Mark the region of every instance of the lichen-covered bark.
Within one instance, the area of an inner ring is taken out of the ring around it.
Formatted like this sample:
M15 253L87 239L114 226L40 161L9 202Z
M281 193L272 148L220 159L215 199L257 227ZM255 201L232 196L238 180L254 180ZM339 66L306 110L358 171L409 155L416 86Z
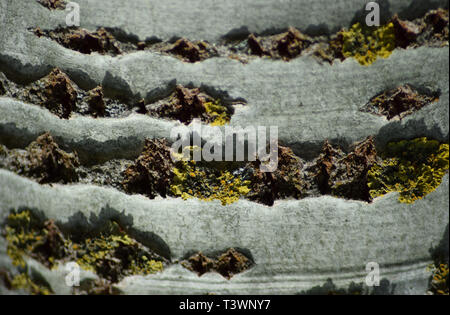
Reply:
M112 99L105 96L102 85L91 90L85 91L78 87L68 76L58 68L55 68L46 76L27 85L18 84L7 78L4 74L0 72L0 95L14 98L25 102L44 107L60 118L65 119L72 117L74 113L96 117L122 117L126 115L131 114L132 106L127 99Z
M100 277L100 281L89 288L90 293L113 293L110 285L119 281L126 276L135 275L145 275L161 271L168 262L132 238L126 232L117 222L112 221L105 225L99 233L77 237L76 241L69 236L63 234L54 220L44 220L29 210L13 212L7 218L4 236L7 241L7 252L15 266L26 267L25 257L30 257L37 260L48 268L52 268L69 261L76 261L82 269L93 271ZM48 290L43 292L38 291L39 287L34 284L26 273L21 273L18 279L10 280L12 288L25 288L35 294L52 293Z
M170 149L166 140L162 140L158 139L152 140L147 139L142 152L140 156L136 159L135 164L128 167L125 173L125 177L123 183L124 188L127 192L134 193L140 193L152 198L156 197L158 195L166 197L170 190L170 186L173 176L173 163L171 158Z
M196 273L200 276L209 272L217 272L227 279L231 279L236 274L243 272L252 266L253 262L247 257L233 248L229 248L226 252L222 253L215 257L209 257L200 252L193 255L181 263L184 267Z
M406 83L405 85L384 92L372 98L361 110L385 117L389 120L394 119L401 119L419 110L425 106L430 104L438 100L438 93L421 93Z
M434 190L441 184L443 176L448 172L449 166L449 145L425 138L419 138L412 140L405 140L388 144L382 155L383 161L375 165L370 169L368 185L370 189L370 194L372 198L380 196L392 191L397 191L400 193L399 202L412 203L419 199L421 199Z
M254 172L250 178L250 192L247 194L249 199L268 205L273 205L274 201L278 199L282 199L291 197L296 198L301 198L304 192L304 186L305 184L302 178L301 171L303 166L303 162L293 152L289 147L278 146L278 168L273 172L260 172L260 161L257 161L251 164L251 168Z
M37 0L40 4L52 10L55 9L64 9L66 6L66 1L64 0Z
M227 124L230 120L232 112L230 108L221 104L219 100L213 98L205 93L201 92L199 88L190 89L177 84L174 92L170 97L157 107L153 107L148 110L149 115L164 118L176 119L185 124L189 124L196 118L211 125L215 126Z
M84 54L89 54L95 52L105 54L118 55L122 53L121 49L119 48L119 44L112 34L103 28L100 28L94 32L79 28L60 28L50 31L41 30L40 28L35 28L34 33L39 37L43 36L48 37L57 42L61 45L67 48L78 51Z
M54 141L52 137L48 132L39 137L24 150L9 150L3 146L0 153L0 166L11 170L19 174L34 178L41 183L61 182L66 183L74 182L78 180L76 169L79 165L78 158L76 152L72 153L68 153L59 148L58 144Z

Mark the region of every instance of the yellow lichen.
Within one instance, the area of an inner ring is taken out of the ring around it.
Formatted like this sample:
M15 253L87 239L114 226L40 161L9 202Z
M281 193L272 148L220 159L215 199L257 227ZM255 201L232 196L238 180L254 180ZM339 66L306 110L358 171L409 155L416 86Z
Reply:
M441 144L437 141L424 138L418 138L413 140L405 140L394 143L390 143L382 154L383 162L372 167L368 174L368 184L372 198L378 197L390 192L395 191L400 193L399 201L405 203L412 203L433 191L441 184L443 177L449 168L449 144Z
M37 223L34 221L30 211L26 210L18 213L11 213L7 219L7 225L5 229L6 233L6 239L8 243L7 248L7 253L12 260L13 265L23 267L25 267L25 261L23 258L26 252L33 252L34 248L42 244L42 241L45 235L45 232L34 229L33 225Z
M5 236L8 243L7 252L15 266L26 267L25 255L34 258L50 268L55 268L60 261L75 260L83 269L95 271L101 277L115 283L125 276L138 274L145 275L163 270L163 261L153 259L157 256L151 253L148 249L129 236L115 221L111 221L105 228L106 232L101 233L91 238L86 238L80 242L75 243L70 239L63 236L53 221L49 220L43 223L34 216L29 210L16 213L11 213L8 217L5 229ZM29 288L33 292L39 292L27 275L22 275L15 280L17 288Z
M221 105L219 100L218 100L214 102L207 102L204 104L206 112L213 120L210 124L212 126L221 126L229 123L230 119L230 115L229 111L226 106Z
M46 286L37 284L25 273L20 273L13 278L11 282L11 288L14 289L23 289L29 292L34 295L49 295L54 293Z
M173 170L174 175L171 186L171 193L184 199L197 198L206 201L211 201L216 199L221 201L223 205L230 204L237 201L241 196L245 196L250 190L247 185L251 182L243 179L239 175L235 175L226 170L203 167L197 164L192 160L183 160L177 162Z
M94 271L115 281L126 275L145 275L155 273L163 269L163 263L147 257L146 250L137 241L133 239L122 230L117 223L113 221L110 224L108 233L92 238L86 238L84 244L80 245L81 250L78 252L83 254L76 262L84 269Z
M443 264L435 265L433 264L427 269L433 273L431 283L430 291L432 294L441 295L449 295L449 267L447 263Z
M342 49L342 53L346 58L351 57L355 58L361 65L367 66L371 64L379 57L385 58L389 57L392 52L395 48L395 35L393 22L386 25L378 27L370 27L356 23L348 30L343 30L339 33L342 35L343 42Z
M76 262L84 269L99 272L99 269L103 268L106 261L109 265L117 264L117 270L111 272L122 272L127 275L145 274L144 275L158 272L162 270L163 266L162 262L149 259L140 249L138 243L125 234L121 235L116 235L102 236L91 239L86 239L83 247L85 252L85 254ZM126 257L116 257L118 256L117 252L125 252L127 253ZM122 267L126 267L126 270L120 270ZM124 266L120 266L123 262Z

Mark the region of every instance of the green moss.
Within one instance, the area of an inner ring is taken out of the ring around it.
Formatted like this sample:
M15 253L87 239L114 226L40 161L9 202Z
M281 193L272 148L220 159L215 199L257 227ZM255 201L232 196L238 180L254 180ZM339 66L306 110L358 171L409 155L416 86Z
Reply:
M367 66L371 64L379 57L385 58L389 57L392 52L395 48L395 35L393 23L389 23L383 26L377 27L369 27L356 23L348 30L344 30L340 32L343 40L342 53L345 58L352 57L356 59L361 65Z
M382 154L383 162L372 167L368 174L368 185L371 197L375 198L390 192L396 191L400 193L399 201L405 203L412 203L433 191L441 184L443 177L449 168L449 144L441 144L437 141L424 138L418 138L413 140L406 140L394 143L390 143Z

